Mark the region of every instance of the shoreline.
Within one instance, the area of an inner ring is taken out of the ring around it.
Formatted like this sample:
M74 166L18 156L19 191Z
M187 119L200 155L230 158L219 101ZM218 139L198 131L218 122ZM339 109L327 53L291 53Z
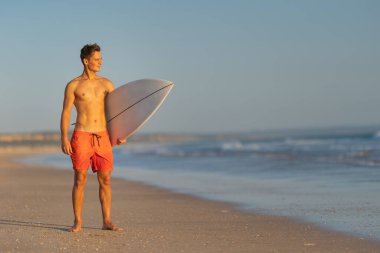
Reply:
M127 232L117 233L100 230L101 226L100 206L97 195L97 182L92 173L88 178L84 203L84 231L75 235L64 231L72 225L71 191L72 183L72 173L49 166L43 167L22 164L12 159L47 152L46 150L24 150L20 152L8 152L0 154L0 185L3 203L0 213L2 219L0 223L5 228L0 231L0 237L8 240L0 248L2 252L33 252L37 250L41 252L123 252L127 250L134 252L299 252L380 252L380 242L328 230L289 218L258 214L238 209L231 204L207 200L123 179L113 178L113 218L115 223L123 227Z

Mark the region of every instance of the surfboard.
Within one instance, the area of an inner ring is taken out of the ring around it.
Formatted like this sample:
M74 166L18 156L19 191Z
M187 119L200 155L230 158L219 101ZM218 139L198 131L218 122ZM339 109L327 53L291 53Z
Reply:
M117 139L122 139L130 137L144 125L153 115L161 105L173 87L174 84L171 81L154 79L142 79L140 80L133 81L119 87L107 95L105 102L105 107L107 126L112 146L117 145Z

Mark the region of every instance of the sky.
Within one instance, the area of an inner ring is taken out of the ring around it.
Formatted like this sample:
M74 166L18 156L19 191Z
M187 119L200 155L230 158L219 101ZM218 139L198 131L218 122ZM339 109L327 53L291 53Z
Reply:
M85 0L46 0L22 1L0 0L0 45L1 51L0 72L0 132L58 131L65 85L72 79L82 73L83 69L79 56L81 47L88 43L97 43L102 47L103 63L100 75L109 78L116 87L131 81L144 78L153 78L171 80L176 84L160 109L144 127L141 132L188 133L210 133L243 132L270 129L380 125L380 2L376 0L371 1L331 0L273 0L269 1L219 0L200 1L164 0L117 1Z

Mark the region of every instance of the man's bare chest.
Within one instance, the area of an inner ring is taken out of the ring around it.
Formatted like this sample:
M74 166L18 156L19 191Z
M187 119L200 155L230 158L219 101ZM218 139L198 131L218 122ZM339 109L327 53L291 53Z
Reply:
M77 88L74 93L75 95L75 100L80 101L94 101L92 102L99 101L103 101L108 92L107 92L106 88L100 85L93 86L89 85L84 85L82 86Z

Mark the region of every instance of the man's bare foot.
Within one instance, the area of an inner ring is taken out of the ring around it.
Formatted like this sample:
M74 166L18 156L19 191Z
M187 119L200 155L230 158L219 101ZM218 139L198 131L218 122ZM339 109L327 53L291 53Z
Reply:
M74 224L69 230L68 228L68 232L75 232L73 233L77 232L80 232L81 230L81 225L79 224Z
M103 224L102 230L107 230L120 232L125 230L121 229L123 228L118 227L112 223L107 223L109 224Z

